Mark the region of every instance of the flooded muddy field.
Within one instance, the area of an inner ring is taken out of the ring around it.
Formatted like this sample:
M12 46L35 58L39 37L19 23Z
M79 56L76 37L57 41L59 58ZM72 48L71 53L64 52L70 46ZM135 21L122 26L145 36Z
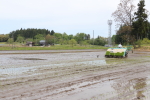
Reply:
M0 100L150 100L150 52L144 52L134 51L134 53L130 52L127 58L104 58L105 50L46 50L40 51L0 51Z

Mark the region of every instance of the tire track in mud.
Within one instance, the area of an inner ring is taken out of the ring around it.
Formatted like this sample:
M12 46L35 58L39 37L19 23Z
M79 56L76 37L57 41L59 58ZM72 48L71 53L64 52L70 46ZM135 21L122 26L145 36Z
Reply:
M68 66L70 67L61 68L57 67L58 68L49 68L35 72L33 73L38 73L38 75L33 76L29 76L29 77L27 80L26 77L21 77L21 79L14 78L17 79L15 80L13 79L7 80L6 81L11 81L9 82L8 83L9 84L3 84L3 85L8 85L12 84L10 85L21 83L25 83L26 85L26 82L31 81L40 81L44 79L42 78L47 79L53 79L57 77L61 78L62 77L71 75L69 76L71 76L75 74L81 74L89 72L103 71L106 70L110 71L111 70L114 68L117 68L118 71L118 67L117 65L106 65L102 66L92 66L88 67L88 66L82 68L81 66L79 67L72 67ZM121 70L124 66L123 64L119 66L119 69L121 66ZM48 71L55 71L52 73L47 73L45 72L50 72ZM4 79L3 81L3 83L7 83L8 82L4 82L5 81ZM127 66L127 63L124 65ZM132 62L133 64L135 63L133 62ZM18 81L17 83L16 80ZM83 64L82 66L84 66ZM2 82L1 84L2 86ZM129 64L130 66L130 63ZM40 74L41 73L43 74Z
M63 88L74 86L72 85L80 84L86 82L92 81L94 82L94 83L86 85L80 86L80 88L85 88L91 85L97 84L101 82L109 81L113 80L117 81L126 76L129 76L135 74L135 73L148 72L150 71L150 68L146 66L141 68L139 63L138 66L134 65L133 67L133 65L129 67L128 65L130 65L135 62L130 63L118 66L119 65L107 66L109 65L102 67L96 66L87 68L83 68L83 70L80 66L80 69L76 68L71 68L68 70L66 71L71 73L65 73L64 69L63 71L58 68L57 67L58 72L62 72L65 74L58 74L57 76L49 77L48 78L48 74L45 78L41 77L45 75L42 75L39 77L38 78L35 76L30 79L29 79L26 81L21 80L22 82L6 84L4 85L10 85L10 87L16 84L19 86L15 88L11 88L13 89L8 91L7 90L7 94L5 94L6 91L0 91L2 92L0 96L0 98L7 99L15 99L24 98L28 97L29 99L32 98L36 99L44 98L51 96L55 96L61 94L73 91L77 90L75 89L77 88L72 88L68 90L64 90L59 92L55 91ZM77 74L81 73L82 79L81 77L70 80L63 80L60 82L55 80L58 80L55 78L59 78L62 77L62 78L66 77L70 75L79 75ZM45 79L45 83L44 82L41 84L42 86L37 82L37 84L31 84L30 86L25 85L29 82L33 83L34 82L36 83L36 81L44 81ZM20 93L19 90L22 88L24 88L25 87L29 88L24 90ZM94 72L91 75L90 77L89 74L85 75L86 73L90 73L88 72ZM94 81L97 81L100 80L100 82L96 82L96 83ZM38 98L37 97L37 95L40 95L40 97ZM134 71L130 71L133 69L134 67ZM13 91L16 91L14 94ZM44 95L42 97L41 93L42 94ZM143 65L143 63L140 64ZM53 79L53 84L52 82ZM44 83L45 85L43 86ZM116 69L117 67L117 71ZM139 69L140 68L142 69ZM51 80L48 80L49 79ZM32 91L34 92L31 92Z
M6 51L8 52L2 51L1 50L0 55L10 55L15 54L13 55L18 54L49 54L62 53L72 53L85 52L95 52L104 51L104 50L99 49L91 50L87 50L89 49L85 50L87 49L83 50L21 50L17 51L19 50L11 51Z

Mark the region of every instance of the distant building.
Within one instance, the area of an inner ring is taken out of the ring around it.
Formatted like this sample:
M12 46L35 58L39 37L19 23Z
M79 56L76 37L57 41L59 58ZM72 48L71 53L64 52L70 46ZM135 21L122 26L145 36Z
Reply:
M34 43L29 41L27 41L26 44L27 45L31 47L35 44Z
M43 46L46 45L46 41L45 40L41 40L40 39L39 44Z

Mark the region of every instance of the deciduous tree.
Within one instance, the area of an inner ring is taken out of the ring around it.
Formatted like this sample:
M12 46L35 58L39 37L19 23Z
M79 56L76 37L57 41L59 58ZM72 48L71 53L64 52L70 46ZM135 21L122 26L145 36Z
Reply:
M112 17L113 16L115 21L119 24L119 26L122 24L127 26L131 26L132 25L133 17L134 19L135 6L133 4L133 0L121 0L120 3L120 5L119 3L116 11L112 13Z
M118 35L123 33L126 35L122 37L123 40L123 37L127 37L125 38L128 43L133 40L130 39L132 39L131 32L133 28L132 27L132 23L134 18L135 6L133 4L133 0L121 0L120 5L119 3L116 11L112 13L112 15L114 18L114 20L118 23L116 24L120 26L123 25L123 26L121 30L119 29L120 30L116 33L120 33L116 35ZM118 38L118 36L115 37Z
M16 41L20 43L24 42L24 37L23 37L19 35L20 36L18 36Z
M45 37L46 43L47 44L51 44L51 46L54 42L54 36L52 36L49 34Z
M73 46L72 47L76 44L77 44L77 41L75 39L71 39L70 41L69 39L69 44Z

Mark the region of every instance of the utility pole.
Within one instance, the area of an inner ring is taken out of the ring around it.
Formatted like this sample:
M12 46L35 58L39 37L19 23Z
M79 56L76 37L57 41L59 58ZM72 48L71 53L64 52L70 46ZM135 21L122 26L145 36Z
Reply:
M12 33L12 47L13 49L13 44L14 40L13 31Z
M108 45L111 46L112 45L111 36L111 30L112 20L108 20L109 29L108 32L109 30L108 39Z
M93 46L94 44L94 29L93 31Z

